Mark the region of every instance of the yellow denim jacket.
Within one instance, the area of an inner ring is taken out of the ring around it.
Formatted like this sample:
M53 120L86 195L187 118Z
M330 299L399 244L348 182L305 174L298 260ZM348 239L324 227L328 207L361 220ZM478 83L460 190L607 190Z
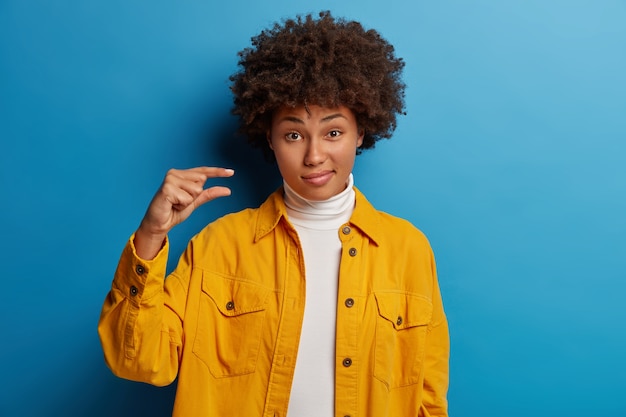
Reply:
M173 416L258 417L285 417L298 349L305 299L305 273L303 256L296 231L288 221L280 188L259 207L228 215L209 225L191 240L176 269L165 281L167 246L152 261L145 261L136 256L131 239L124 250L110 292L105 300L98 329L107 364L120 377L161 386L179 378ZM342 246L337 305L335 387L335 417L390 417L447 416L449 337L431 249L423 234L406 221L375 210L362 194L356 189L356 206L350 221L338 230Z

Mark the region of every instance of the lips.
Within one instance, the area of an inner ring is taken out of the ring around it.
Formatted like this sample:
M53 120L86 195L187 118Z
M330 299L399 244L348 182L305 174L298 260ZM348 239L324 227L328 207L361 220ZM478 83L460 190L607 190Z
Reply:
M302 178L306 183L317 186L321 186L327 184L332 178L335 172L331 171L323 171L319 172L310 174L302 176Z

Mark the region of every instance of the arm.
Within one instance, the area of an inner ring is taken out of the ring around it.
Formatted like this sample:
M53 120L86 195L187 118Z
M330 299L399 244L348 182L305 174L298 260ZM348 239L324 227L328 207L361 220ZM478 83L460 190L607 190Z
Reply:
M208 178L232 176L234 171L217 168L201 167L183 171L171 170L153 199L139 228L124 249L109 293L105 300L98 327L101 342L107 364L116 375L125 378L160 385L166 385L172 382L177 374L183 335L182 334L186 288L178 276L184 276L189 270L190 260L184 255L175 275L165 280L168 246L166 236L171 228L183 221L199 206L215 198L230 195L230 189L223 187L203 188Z
M98 330L106 362L113 373L120 377L161 386L171 383L176 378L182 335L182 316L175 310L166 306L165 299L164 282L167 259L167 245L153 260L147 261L137 257L132 237L124 249L115 274L111 289L105 300L99 321Z

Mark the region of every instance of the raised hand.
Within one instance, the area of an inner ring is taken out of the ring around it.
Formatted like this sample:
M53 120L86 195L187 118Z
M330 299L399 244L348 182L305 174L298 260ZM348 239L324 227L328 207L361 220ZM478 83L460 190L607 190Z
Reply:
M166 235L173 227L187 219L194 210L203 204L216 198L227 196L232 193L228 187L215 186L204 189L206 181L211 178L228 177L233 175L234 171L229 169L210 167L198 167L184 170L173 169L168 172L162 184L152 200L144 217L135 235L134 243L138 256L146 260L153 259L162 247Z

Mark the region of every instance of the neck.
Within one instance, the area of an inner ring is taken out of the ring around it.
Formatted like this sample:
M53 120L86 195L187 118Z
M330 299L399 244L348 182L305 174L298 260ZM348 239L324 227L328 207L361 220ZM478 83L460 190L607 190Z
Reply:
M352 174L350 174L345 189L340 193L326 200L320 201L309 200L299 195L284 181L284 196L288 214L291 222L295 224L299 224L307 227L326 230L329 229L337 228L349 220L355 205L355 193L353 187L354 183Z

